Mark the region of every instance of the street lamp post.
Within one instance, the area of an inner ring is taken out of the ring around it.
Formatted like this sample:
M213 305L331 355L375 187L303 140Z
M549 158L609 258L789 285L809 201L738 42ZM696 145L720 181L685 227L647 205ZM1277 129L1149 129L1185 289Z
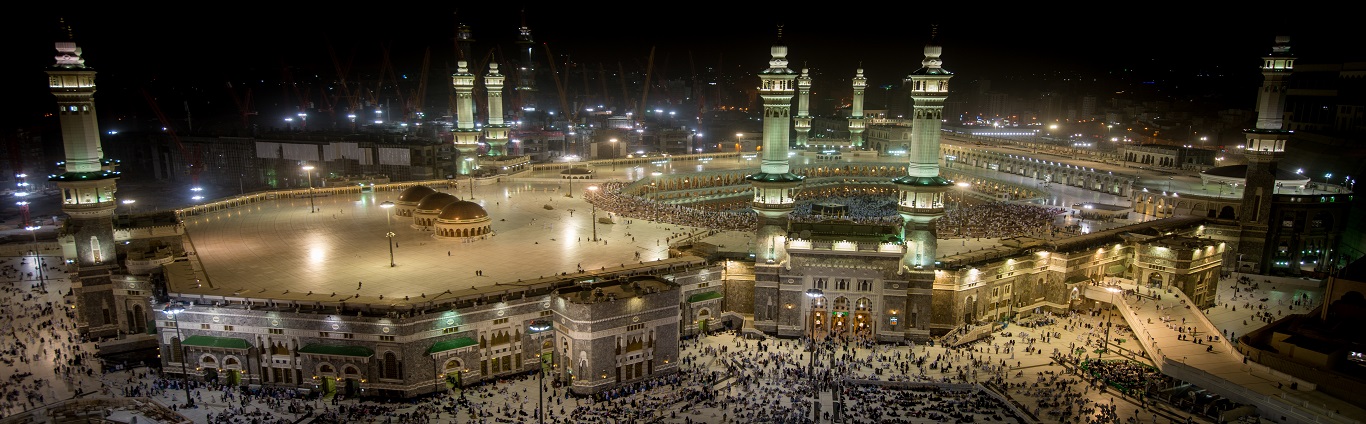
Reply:
M40 287L46 292L45 278L43 270L44 266L36 239L36 231L42 227L40 226L28 226L24 228L29 231L33 241L34 265L37 270L40 281Z
M474 157L467 157L463 159L468 163L467 165L468 175L470 179L469 181L470 201L473 201L474 197L474 187L475 177L474 172L477 166L474 162Z
M1117 307L1115 303L1115 294L1121 290L1112 286L1105 289L1111 293L1111 311L1107 313L1105 338L1104 343L1104 348L1105 352L1109 352L1110 336L1110 331L1112 326L1111 319Z
M390 266L393 267L395 266L393 249L393 239L396 234L391 231L386 233L386 237L389 242Z
M739 153L742 148L742 141L743 133L736 132L736 146L735 150L737 153L737 163L740 163L740 157Z
M385 201L380 204L380 207L386 211L386 217L387 225L391 227L392 224L391 219L391 214L390 210L396 205L391 201Z
M609 140L612 150L611 159L613 167L613 171L617 170L616 169L616 162L618 157L618 153L617 146L618 139L614 138L610 138Z
M598 241L596 229L596 205L590 199L591 213L590 217L592 224L592 239L594 242ZM586 188L593 194L596 194L598 187L596 186L590 186Z
M137 201L133 199L124 199L126 200L122 200L122 203L129 206L129 211L127 212L131 215L133 212L133 204Z
M310 203L310 213L317 212L314 204L314 196L313 187L311 181L312 169L313 171L314 167L310 165L306 165L301 168L306 172L308 180L308 192Z
M808 366L808 374L813 382L812 386L813 396L813 419L818 421L819 417L819 405L818 398L815 386L816 377L814 371L814 362L818 353L815 335L815 312L813 307L809 314L811 321L811 339L810 343L811 349L811 357ZM805 291L806 296L813 302L824 295L823 290L816 288L812 288Z
M545 412L544 405L544 378L546 371L546 365L544 361L540 356L540 348L538 347L538 363L539 367L538 372L538 413L537 411L538 422L543 424ZM548 321L538 320L532 322L528 329L534 333L541 333L551 328L551 324ZM538 342L538 346L544 346L542 342Z
M187 357L184 346L184 340L182 336L178 322L178 314L184 312L186 308L172 308L170 309L164 309L163 312L172 317L175 326L177 339L181 345L180 353L181 355L182 382L185 390L187 401L187 408L194 408L194 402L188 382L188 375L186 363Z
M958 220L960 224L959 235L966 238L967 236L965 232L966 216L962 210L966 199L966 192L971 184L967 182L959 182L955 184L959 189L960 197L957 205L958 215Z

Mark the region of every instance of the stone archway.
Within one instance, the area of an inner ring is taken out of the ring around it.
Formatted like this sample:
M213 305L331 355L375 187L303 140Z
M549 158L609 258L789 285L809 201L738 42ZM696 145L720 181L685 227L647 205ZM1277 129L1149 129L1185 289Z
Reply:
M1150 287L1158 288L1163 287L1164 278L1161 273L1157 272L1153 272L1148 275L1148 280L1147 282Z
M442 379L445 383L447 389L462 387L462 376L464 368L463 362L458 358L450 358L443 364L442 371Z

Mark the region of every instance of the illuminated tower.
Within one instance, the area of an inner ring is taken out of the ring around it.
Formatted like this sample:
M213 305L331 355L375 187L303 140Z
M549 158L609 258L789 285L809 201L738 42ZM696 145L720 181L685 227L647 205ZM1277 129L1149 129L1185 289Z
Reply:
M791 173L788 158L792 103L796 73L787 66L787 48L783 43L779 26L778 41L770 50L769 67L759 72L761 86L757 89L763 103L763 124L760 171L746 177L753 187L752 209L759 215L759 225L756 230L754 245L755 305L795 304L804 295L791 284L780 284L782 269L791 269L786 247L787 222L788 216L795 206L795 195L805 177ZM792 326L792 322L779 319L776 308L759 308L754 318L755 327L777 331L782 323Z
M471 59L473 54L472 48L475 41L472 36L472 32L469 25L462 23L458 23L457 28L456 41L457 59L467 61Z
M795 193L804 178L790 172L788 153L791 104L794 92L795 72L787 67L787 47L781 43L781 27L778 43L771 47L771 57L768 68L759 73L761 83L759 93L763 101L764 113L760 171L746 177L753 187L752 209L760 216L761 225L758 231L756 244L762 252L756 252L756 257L763 257L762 262L779 262L785 254L782 244L785 239L786 219L795 206Z
M456 93L457 113L456 127L454 131L454 143L460 157L458 168L458 175L471 175L477 167L477 151L480 132L474 126L474 109L473 92L475 75L469 72L466 61L460 60L456 72L452 77L453 85Z
M484 78L486 88L488 96L488 122L484 130L486 142L489 146L489 156L507 156L506 148L509 138L509 131L504 122L503 109L503 98L504 76L499 73L497 62L490 62L489 71Z
M944 214L944 197L952 183L939 175L938 154L943 106L948 94L948 81L953 74L941 67L942 62L939 58L943 48L938 44L936 32L932 30L931 37L925 48L921 68L911 73L907 78L913 103L912 137L909 152L908 175L891 180L899 190L898 211L904 220L903 235L906 250L902 260L902 271L912 271L912 286L917 278L926 278L932 281L936 246L934 222Z
M797 149L806 149L808 143L812 120L809 111L810 98L809 99L812 82L808 69L803 69L796 80L797 90L797 114L794 119L794 125L796 132L795 144Z
M1272 256L1266 241L1269 230L1272 198L1275 190L1275 175L1279 161L1284 155L1285 146L1292 132L1283 128L1287 83L1293 69L1294 58L1290 53L1289 37L1277 36L1270 54L1263 57L1262 74L1264 79L1258 98L1258 116L1254 128L1244 130L1246 142L1244 155L1248 160L1245 185L1239 213L1240 234L1238 249L1239 260L1238 269L1242 270L1245 265L1262 274L1269 273L1271 266L1268 259Z
M853 94L851 109L851 113L848 123L850 134L850 147L854 149L860 149L863 145L863 134L865 130L864 110L863 105L867 82L867 78L863 75L863 70L861 67L857 69L856 75L852 82Z
M519 28L515 43L519 52L519 58L520 62L515 70L515 90L517 94L517 106L516 115L520 121L525 117L528 111L535 111L537 107L537 91L536 87L537 67L537 56L535 49L536 45L532 37L530 29L525 24L525 13L523 10L522 24Z
M116 206L115 196L118 174L115 162L104 159L93 96L96 90L95 71L85 66L81 48L71 41L56 42L56 64L47 70L50 90L56 98L65 155L63 173L49 177L62 191L62 211L70 217L61 234L67 259L73 260L79 270L71 286L76 305L78 332L94 336L116 335L119 328L117 322L119 307L113 294L112 271L118 267L112 219Z

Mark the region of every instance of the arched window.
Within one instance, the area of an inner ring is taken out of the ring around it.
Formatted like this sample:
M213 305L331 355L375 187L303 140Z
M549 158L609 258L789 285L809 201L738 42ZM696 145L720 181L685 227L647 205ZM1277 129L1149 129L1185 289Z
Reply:
M383 372L384 378L397 379L401 379L401 370L399 361L396 355L391 351L385 353L383 364Z

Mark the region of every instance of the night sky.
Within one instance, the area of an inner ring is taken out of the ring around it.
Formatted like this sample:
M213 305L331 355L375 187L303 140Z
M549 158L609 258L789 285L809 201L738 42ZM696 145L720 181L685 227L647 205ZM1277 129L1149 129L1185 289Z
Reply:
M1243 13L1200 15L1145 4L1158 12L1099 10L1031 12L1004 10L944 10L931 17L915 9L798 12L793 3L781 3L779 17L753 6L723 9L714 5L642 3L593 3L593 10L582 9L583 2L522 6L497 2L464 2L459 6L388 8L373 2L366 8L335 2L319 8L243 3L163 9L67 9L33 13L9 13L3 29L8 48L4 80L12 96L0 121L3 130L32 125L55 106L42 73L53 61L59 17L69 23L89 65L99 72L97 104L102 115L139 107L132 94L146 87L222 92L222 101L231 102L224 81L280 78L287 68L292 78L332 78L337 74L332 52L356 74L378 70L386 47L397 73L416 77L425 51L431 49L430 84L445 84L455 56L453 40L457 21L472 27L475 56L515 57L517 50L511 42L524 21L539 46L594 67L644 69L654 48L654 71L659 77L682 78L708 67L755 73L766 66L768 47L775 42L780 24L793 68L806 67L847 80L861 64L872 86L899 83L900 78L919 67L931 24L938 24L945 67L957 74L956 81L985 79L1023 83L1039 78L1105 78L1123 74L1132 79L1181 78L1198 75L1234 78L1249 99L1255 95L1256 67L1276 35L1290 35L1301 63L1362 60L1366 33L1338 18L1308 18L1278 10L1272 17Z

